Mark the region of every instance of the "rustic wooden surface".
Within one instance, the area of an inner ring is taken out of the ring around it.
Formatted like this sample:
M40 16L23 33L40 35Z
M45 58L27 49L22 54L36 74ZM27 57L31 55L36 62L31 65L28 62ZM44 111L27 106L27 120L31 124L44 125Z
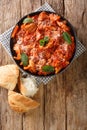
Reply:
M53 130L87 130L87 52L84 53L72 63L72 64L64 73L60 74L47 85L41 85L40 92L35 100L39 100L40 104L41 104L40 107L35 110L25 114L19 114L15 112L12 111L9 107L7 99L7 90L0 88L0 130ZM57 12L66 17L72 23L76 30L77 35L80 41L87 47L87 0L47 0L47 1L55 10ZM28 13L33 11L46 2L46 0L0 0L0 33L2 33L12 26L23 16ZM0 66L3 65L12 63L12 61L9 56L5 51L3 47L0 44Z

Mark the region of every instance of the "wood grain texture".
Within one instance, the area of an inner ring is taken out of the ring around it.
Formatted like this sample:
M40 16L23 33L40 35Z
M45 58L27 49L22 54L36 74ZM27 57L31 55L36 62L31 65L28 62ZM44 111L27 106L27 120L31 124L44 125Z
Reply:
M66 101L67 119L67 130L87 130L87 80L86 82L87 78L87 52L86 52L78 58L73 64L73 67L72 65L69 71L68 69L68 77L66 77ZM87 15L87 11L86 0L80 0L82 1L77 0L73 0L69 1L70 0L66 0L64 1L65 5L65 17L68 18L71 23L72 23L76 30L77 34L78 37L81 42L87 47ZM72 74L74 75L71 75Z
M19 129L17 130L22 130L22 115L20 115L14 112L9 108L7 98L7 90L0 88L0 130L14 130ZM7 29L14 25L19 20L20 16L20 0L13 1L11 0L1 0L0 3L0 15L1 13L0 24L1 22L0 31L1 33L5 31ZM7 64L12 63L12 62L9 56L0 44L0 66L3 65ZM15 9L16 6L16 11Z
M36 109L29 112L30 113L23 114L23 130L44 130L44 117L45 119L44 114L44 86L42 85L40 85L40 89L38 94L35 98L35 100L39 102L40 103L40 107L39 107Z
M64 0L42 0L42 4L45 4L43 3L48 2L52 7L58 14L63 15L64 13Z
M66 128L66 115L65 100L65 92L64 83L63 78L64 80L63 74L62 74L58 76L56 76L56 78L49 83L45 88L45 130L65 130ZM63 15L64 11L63 13L64 9L63 0L59 0L55 1L51 0L47 0L47 1L54 9L58 14ZM42 0L43 3L46 1Z
M65 109L65 90L62 79L62 76L58 76L60 77L57 77L48 84L45 88L45 130L49 130L48 129L52 130L56 129L54 130L65 130L66 125L65 127L66 122L65 117L66 110Z
M40 93L38 95L36 100L39 99L40 103L40 107L37 109L33 111L29 112L28 116L27 114L25 114L23 116L23 129L26 130L30 129L31 130L37 130L35 129L39 130L37 129L44 130L44 91L43 84L40 89ZM36 1L32 0L25 0L27 1L21 0L21 17L33 11L38 8L41 4L41 1L39 0Z
M33 0L25 0L27 1L21 0L21 17L34 11L41 6L41 0L35 0L37 1Z
M24 114L19 114L15 112L12 111L8 105L7 96L7 90L0 88L0 130L17 130L15 129L22 130L87 130L87 77L87 52L83 54L72 63L70 67L61 74L60 74L54 79L49 83L46 85L41 84L40 87L40 91L35 98L36 100L40 102L40 107L39 107L33 111L33 110L28 113ZM46 2L47 2L53 7L56 12L60 14L65 16L73 25L75 28L78 37L83 44L87 47L87 11L86 0L80 0L82 1L76 0L25 0L27 1L21 0L0 0L0 33L4 32L6 30L10 27L14 25L20 18L29 13L33 11ZM3 65L7 64L12 63L12 61L1 45L0 46L0 66Z

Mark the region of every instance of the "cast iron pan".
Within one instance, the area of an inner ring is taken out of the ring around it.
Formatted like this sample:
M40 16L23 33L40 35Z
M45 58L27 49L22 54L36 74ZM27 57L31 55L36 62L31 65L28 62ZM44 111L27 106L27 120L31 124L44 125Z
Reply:
M20 67L20 61L15 60L13 57L16 53L15 52L13 49L13 47L15 43L15 39L10 37L10 51L13 59L21 71L26 74L29 74L37 76L44 77L55 75L55 73L47 75L46 76L42 75L34 74L28 71L25 71L22 67L21 65ZM75 42L75 50L73 55L71 59L70 60L70 64L65 68L60 71L59 73L63 72L71 63L72 62L74 58L76 53L77 43L77 39L75 31L73 27L69 21L60 15L58 16L61 16L61 20L66 20L67 21L67 25L69 26L71 30L71 34L74 36ZM16 25L20 26L25 18L28 16L33 16L38 14L42 12L43 11L38 11L36 12L35 12L28 14L19 20L19 21ZM44 11L48 13L54 13L49 11L48 11ZM59 14L55 13L53 14L57 14L57 15ZM15 27L14 26L14 28L15 28ZM14 30L14 29L13 28L13 30ZM12 32L13 32L13 31L12 30ZM11 32L11 34L12 34L12 33Z

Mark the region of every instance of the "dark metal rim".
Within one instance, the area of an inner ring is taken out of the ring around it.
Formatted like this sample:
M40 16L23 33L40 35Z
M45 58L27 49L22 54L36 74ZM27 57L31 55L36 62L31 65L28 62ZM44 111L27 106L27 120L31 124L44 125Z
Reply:
M57 75L57 74L53 73L55 74L51 74L44 76L45 75L40 75L34 74L28 71L26 71L19 65L19 61L16 61L13 57L15 52L13 50L13 44L14 46L13 38L10 37L10 49L11 55L13 59L21 71L27 74L29 74L33 76L43 77L47 77ZM75 47L76 45L75 50L75 51L70 61L70 64L65 68L61 70L58 74L61 73L67 69L69 67L73 60L76 54L77 46L77 39L76 34L74 28L70 22L62 16L60 14L61 19L62 19L67 21L67 25L71 28L71 32L74 37L75 41ZM17 26L21 25L21 24L23 20L24 19L28 16L33 16L42 12L43 11L38 11L36 12L30 13L23 17L18 21L16 25L19 25ZM53 13L58 15L59 14L52 12L48 11L44 11L48 13ZM15 26L13 29L14 31ZM12 30L12 32L13 32L13 31ZM11 32L11 34L12 34L12 33Z

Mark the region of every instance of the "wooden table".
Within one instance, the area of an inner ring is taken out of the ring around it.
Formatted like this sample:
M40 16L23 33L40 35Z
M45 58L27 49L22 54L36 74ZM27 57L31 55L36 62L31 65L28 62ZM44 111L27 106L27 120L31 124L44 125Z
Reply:
M40 107L36 109L31 112L23 114L19 114L11 110L8 104L7 97L7 92L4 88L0 88L0 130L87 130L87 52L84 53L72 63L72 64L64 73L60 74L54 79L49 83L46 85L41 84L40 92L36 100L39 100L40 104ZM77 35L80 41L87 47L87 1L85 0L47 0L47 1L55 10L55 11L59 13L65 17L72 23L76 30ZM43 4L46 0L0 0L0 33L2 33L12 26L24 15L33 11ZM0 46L0 66L3 65L12 63L12 61L9 56L1 45Z

